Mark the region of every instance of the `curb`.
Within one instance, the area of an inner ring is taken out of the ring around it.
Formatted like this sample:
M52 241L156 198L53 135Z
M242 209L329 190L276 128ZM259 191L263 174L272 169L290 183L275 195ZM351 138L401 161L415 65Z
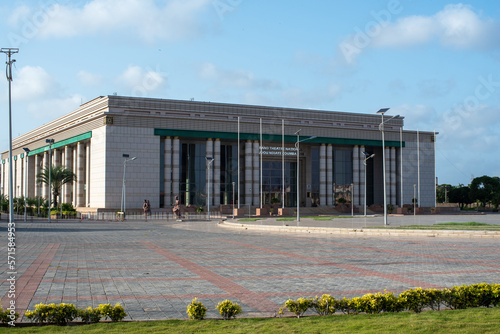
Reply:
M414 230L392 229L368 229L334 228L298 226L284 226L262 225L258 225L224 222L219 222L217 226L225 228L231 228L247 230L265 231L287 233L329 234L356 236L378 236L401 237L434 237L457 238L500 238L500 231L474 231L454 230L450 231L438 230Z

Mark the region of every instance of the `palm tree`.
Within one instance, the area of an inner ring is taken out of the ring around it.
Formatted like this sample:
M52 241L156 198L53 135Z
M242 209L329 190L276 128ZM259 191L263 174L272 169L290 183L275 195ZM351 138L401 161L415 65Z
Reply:
M55 208L57 205L57 196L59 196L61 186L67 183L71 183L77 180L76 175L72 170L65 167L61 165L57 166L52 165L51 169L47 168L43 168L41 172L37 174L37 181L45 184L49 184L49 170L50 172L50 179L51 185L50 185L54 199L53 202Z

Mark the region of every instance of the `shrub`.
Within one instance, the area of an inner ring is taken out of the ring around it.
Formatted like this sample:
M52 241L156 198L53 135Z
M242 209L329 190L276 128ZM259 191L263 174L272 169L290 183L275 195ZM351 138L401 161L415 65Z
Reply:
M344 297L340 300L338 300L338 309L342 311L342 313L346 314L350 314L357 313L357 310L354 302L352 299L348 299L345 297Z
M19 316L19 313L12 311L8 309L7 310L3 310L3 308L0 304L0 322L5 323L13 322L17 320Z
M407 290L401 293L399 296L404 309L418 313L422 312L423 308L431 304L431 297L427 294L425 290L419 287L418 288Z
M207 309L202 303L197 301L197 298L194 298L191 303L187 306L187 312L189 316L190 319L199 320L203 320L204 317L206 313Z
M26 312L25 315L29 320L35 322L39 324L43 324L45 322L49 324L66 325L70 322L74 320L78 315L76 307L72 304L60 303L62 304L57 305L54 303L47 305L39 303L35 306L35 310Z
M329 295L325 294L323 294L320 299L317 295L312 301L310 307L311 307L315 310L318 315L330 315L335 313L337 308L338 303L335 298Z
M100 321L103 316L99 307L93 308L89 306L88 308L84 309L78 309L78 317L80 317L82 321L86 323L86 324L97 323Z
M120 321L127 316L127 315L123 307L118 303L113 307L112 305L108 303L109 304L103 304L99 305L99 309L103 317L111 319L112 322L115 322Z
M240 314L242 311L241 307L236 303L234 303L229 300L224 300L217 305L216 308L224 319L224 320L228 320L232 318L236 318L236 315Z
M294 313L299 319L301 315L302 315L308 310L312 303L312 299L300 298L299 297L296 301L289 299L285 302L284 306L280 307L279 313L282 314L284 313L284 308L287 308L290 312Z
M358 310L361 312L371 313L390 312L398 312L402 310L402 306L399 298L392 293L387 293L385 290L384 293L368 294L364 295L361 299L360 304L361 308Z

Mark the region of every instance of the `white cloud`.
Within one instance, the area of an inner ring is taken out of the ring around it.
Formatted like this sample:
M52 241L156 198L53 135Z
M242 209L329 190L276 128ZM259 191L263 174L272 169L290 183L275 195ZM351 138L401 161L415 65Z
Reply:
M356 59L366 48L373 47L384 48L388 47L395 48L409 47L438 41L442 46L463 49L473 49L478 48L491 50L500 48L497 32L500 28L500 23L490 18L485 18L475 12L471 6L460 4L447 5L444 9L432 16L413 16L403 17L394 22L379 22L375 20L366 25L365 30L356 28L356 33L349 36L338 46L345 61L350 64L354 63Z
M36 66L26 66L19 69L18 73L14 73L14 77L12 85L12 96L14 100L21 101L31 100L43 97L51 92L51 91L56 85L55 81L42 67Z
M35 102L29 103L26 108L27 112L35 119L43 119L52 120L56 118L60 117L73 111L77 109L80 105L82 101L82 95L75 94L70 96L59 98L51 98L42 100Z
M219 69L212 63L204 63L199 71L199 75L202 79L215 82L216 85L238 89L256 89L273 90L281 88L279 83L274 80L256 78L252 72L241 70L229 70Z
M77 77L81 84L85 86L92 86L99 85L101 82L102 78L100 75L91 73L83 70L82 70L77 73Z
M125 89L131 91L130 96L147 96L151 92L157 91L166 85L167 81L167 74L162 72L158 69L154 70L150 69L145 69L139 66L130 65L117 79L117 84Z
M73 37L82 35L101 34L126 31L148 42L154 41L158 39L169 40L174 40L195 34L203 33L203 29L201 21L197 19L200 13L210 7L210 0L178 0L160 1L165 5L159 6L158 1L150 0L90 0L82 7L78 7L72 3L64 4L56 4L43 8L27 8L26 6L18 7L8 19L12 26L18 28L24 38L30 38L36 35L44 38L57 37ZM24 36L27 30L26 21L32 28L28 36Z

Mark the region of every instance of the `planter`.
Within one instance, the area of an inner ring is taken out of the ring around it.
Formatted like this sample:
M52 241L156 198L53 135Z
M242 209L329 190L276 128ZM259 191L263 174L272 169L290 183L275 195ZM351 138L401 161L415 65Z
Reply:
M245 216L244 215L244 209L242 208L238 209L234 209L234 213L233 213L235 217Z
M289 214L289 210L286 208L279 208L278 211L278 215L281 216L288 216Z
M261 216L268 215L269 214L266 208L257 208L256 210L256 214L257 216Z

